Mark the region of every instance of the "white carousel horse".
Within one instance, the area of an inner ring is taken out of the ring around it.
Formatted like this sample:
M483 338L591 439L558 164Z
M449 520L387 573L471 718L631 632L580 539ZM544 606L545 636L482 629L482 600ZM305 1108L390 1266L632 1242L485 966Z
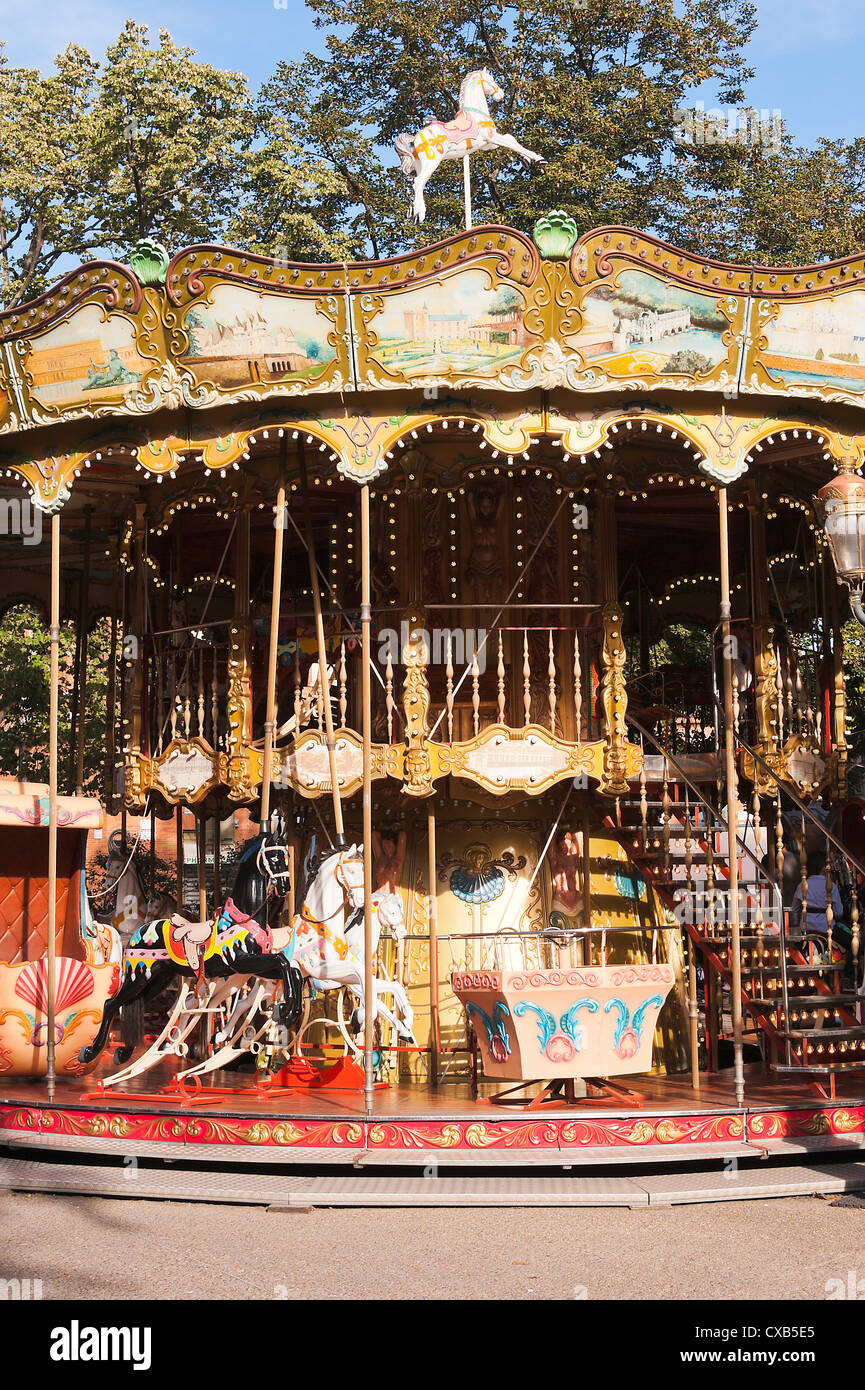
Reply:
M325 990L346 987L358 1000L354 1021L358 1029L363 1026L366 1005L365 994L363 936L363 864L359 846L352 846L347 850L338 850L325 857L310 885L300 913L293 917L288 942L283 949L290 962L317 987ZM374 1013L387 1019L401 1038L412 1042L413 1011L401 983L382 977L374 977ZM396 907L390 900L397 895L383 894L378 897L379 906L373 917L379 934L383 923L397 922ZM395 1009L403 1016L399 1019L381 1000L383 994L392 994ZM346 900L355 911L346 923ZM359 909L361 913L359 922L354 915ZM384 903L384 918L380 915Z
M462 82L459 94L459 107L456 117L449 122L433 121L413 135L405 131L396 138L395 147L406 175L414 177L413 215L418 224L424 221L427 212L422 190L443 159L461 159L473 151L500 148L512 151L527 163L545 162L542 156L524 147L514 136L498 131L487 104L488 97L497 102L503 99L504 94L488 69L471 71Z

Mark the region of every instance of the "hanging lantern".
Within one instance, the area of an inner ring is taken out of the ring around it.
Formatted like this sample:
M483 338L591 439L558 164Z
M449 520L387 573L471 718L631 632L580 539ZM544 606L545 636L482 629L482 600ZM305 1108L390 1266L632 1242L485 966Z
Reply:
M850 592L852 609L859 622L865 627L865 614L861 602L865 577L865 481L852 471L845 471L836 476L820 489L814 500L817 513L824 527L839 580L846 584Z

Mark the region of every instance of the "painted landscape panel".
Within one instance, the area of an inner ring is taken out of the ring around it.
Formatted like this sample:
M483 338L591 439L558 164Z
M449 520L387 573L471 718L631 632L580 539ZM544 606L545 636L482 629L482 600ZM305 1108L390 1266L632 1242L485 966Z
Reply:
M220 283L212 288L207 298L189 307L182 321L189 337L189 350L181 359L195 372L198 379L229 388L258 383L283 381L312 382L323 373L336 354L327 337L333 326L330 320L317 312L314 301L266 293L241 286Z
M812 387L830 386L861 394L865 388L865 292L853 291L828 300L782 304L776 318L764 325L762 331L768 344L758 357L768 373L785 385Z
M135 343L134 324L119 315L106 316L98 305L90 304L75 312L69 319L33 341L35 345L26 358L25 366L32 378L32 396L43 405L64 405L97 397L121 399L137 388L151 364L139 355Z
M370 323L380 342L369 355L391 372L401 372L408 376L426 374L494 375L500 367L518 358L530 337L523 327L524 296L511 285L491 289L486 272L468 270L439 282L430 283L416 289L388 294L383 312Z
M596 285L586 296L583 303L584 322L580 331L567 339L589 363L602 362L608 375L616 377L709 373L728 358L729 349L722 339L730 320L718 310L716 298L661 281L640 270L626 270L614 282Z

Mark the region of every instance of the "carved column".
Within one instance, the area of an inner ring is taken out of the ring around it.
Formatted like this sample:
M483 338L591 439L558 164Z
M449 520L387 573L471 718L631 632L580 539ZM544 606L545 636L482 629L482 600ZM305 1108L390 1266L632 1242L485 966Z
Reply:
M626 654L622 633L623 612L617 602L606 602L602 610L603 628L601 702L604 716L605 744L603 758L603 779L601 790L607 794L622 794L628 792L628 776L629 752L626 721L627 699L624 674Z
M754 663L757 747L764 758L781 750L778 726L776 687L778 666L774 643L774 628L769 619L768 590L769 573L765 529L765 509L762 502L753 491L750 505L752 553L754 624Z
M249 650L249 564L250 542L250 504L245 501L239 509L237 528L234 617L230 629L230 647L227 676L227 709L228 731L227 737L229 797L233 800L242 801L250 798L253 793L250 777L249 750L252 739L252 715L251 674Z
M827 587L829 591L829 609L832 621L833 667L833 741L837 759L835 774L837 780L836 793L839 800L847 800L847 786L848 745L846 735L846 690L843 666L843 640L839 615L838 592L838 583L833 583L831 572L827 577Z
M428 638L425 625L425 615L420 607L412 607L404 613L405 639L402 643L402 658L405 668L403 699L406 733L404 760L404 790L407 795L422 797L431 795L433 791L432 768L429 744L429 692L426 669L429 661Z

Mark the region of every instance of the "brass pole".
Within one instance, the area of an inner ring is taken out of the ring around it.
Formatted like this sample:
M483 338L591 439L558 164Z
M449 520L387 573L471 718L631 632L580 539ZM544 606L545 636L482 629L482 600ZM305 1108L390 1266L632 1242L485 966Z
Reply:
M275 529L274 556L267 682L267 696L261 796L260 829L263 834L269 821L274 736L276 713L276 695L278 640L285 524L285 505L286 491L283 471L279 483L274 521Z
M213 881L213 896L214 912L216 913L221 905L221 822L218 814L214 817L213 834L213 852L214 858Z
M428 808L428 898L429 962L430 1036L429 1040L430 1056L429 1069L430 1081L434 1086L438 1082L439 1046L439 1012L438 967L436 863L436 823L434 810L431 803Z
M60 616L60 513L54 512L51 518L51 569L50 626L49 791L48 892L47 975L47 1005L48 1031L46 1069L47 1094L49 1101L53 1100L55 1092L55 1004L57 902L58 752L59 658Z
M725 764L727 788L727 816L732 982L732 1004L734 1047L734 1080L737 1106L744 1102L743 1032L740 932L738 892L738 800L733 718L732 662L735 654L732 650L727 492L723 487L718 490L719 504L722 658L725 735Z
M198 876L199 904L200 920L204 922L207 918L206 869L206 822L203 817L196 820L197 870Z
M78 685L76 739L76 761L75 790L78 795L83 794L84 760L87 705L86 694L88 663L87 640L87 622L88 614L92 519L92 507L85 508L85 535L83 563L79 599L79 629L80 651L77 676Z
M585 931L585 939L584 964L589 965L593 964L593 943L591 933L592 916L591 895L591 835L590 818L588 810L584 809L582 817L582 863L581 868L583 907L583 924Z
M113 576L110 619L110 647L106 718L105 799L107 810L112 812L114 805L115 757L115 728L117 697L118 613L118 564L116 554L113 558Z
M183 829L183 806L179 803L176 808L176 895L178 911L182 913L184 909L184 852Z
M361 615L362 637L362 719L363 775L362 801L364 892L364 986L365 1008L364 1033L364 1070L367 1111L370 1112L374 1091L374 1072L373 1059L375 1014L372 914L372 724L371 701L371 618L370 497L368 484L361 487ZM325 693L325 711L330 711L329 689ZM331 777L336 788L335 766L331 766ZM332 728L328 727L329 748L333 740ZM338 790L334 809L340 805ZM323 630L318 645L323 648ZM320 622L320 605L317 605L317 616Z
M316 623L319 667L325 723L326 742L332 791L335 828L335 838L337 846L345 846L344 826L336 760L333 722L318 571L315 556L304 445L302 441L298 441L298 455L302 489L306 538L314 612ZM368 672L368 662L363 669Z

